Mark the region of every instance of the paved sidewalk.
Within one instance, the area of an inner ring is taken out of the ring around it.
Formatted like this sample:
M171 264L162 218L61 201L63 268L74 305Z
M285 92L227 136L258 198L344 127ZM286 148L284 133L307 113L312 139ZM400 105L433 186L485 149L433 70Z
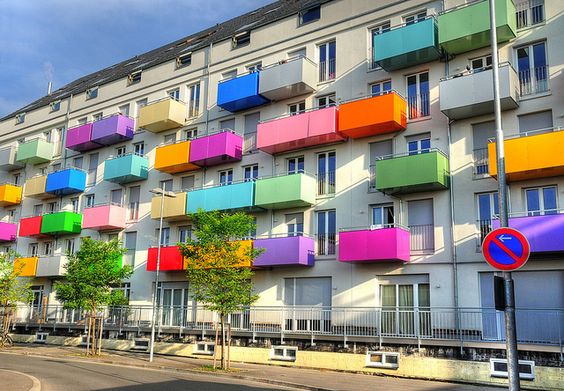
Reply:
M304 389L312 390L329 391L341 390L346 391L371 391L384 388L388 391L421 390L449 390L474 391L483 390L485 386L477 386L430 381L348 373L325 370L317 370L253 364L232 363L233 372L215 372L217 376L247 379L270 384L293 386ZM211 365L211 360L170 356L155 355L154 363L148 362L148 354L116 351L104 351L100 358L86 358L82 355L84 349L73 347L43 346L31 345L18 345L6 352L14 354L32 355L84 360L119 365L158 369L181 371L196 371L201 373L202 367ZM487 388L493 390L497 388Z
M28 375L15 371L3 369L0 368L0 387L2 390L19 391L40 391L39 381Z

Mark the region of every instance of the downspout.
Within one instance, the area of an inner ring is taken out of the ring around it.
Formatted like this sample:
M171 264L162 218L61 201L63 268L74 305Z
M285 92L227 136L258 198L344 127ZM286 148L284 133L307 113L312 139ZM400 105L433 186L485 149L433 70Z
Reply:
M68 152L66 148L65 149L66 141L67 131L69 128L70 117L71 107L73 97L73 93L69 97L68 101L67 110L65 116L65 125L64 130L62 133L61 142L61 146L64 152L63 153L63 168L66 168L66 161L68 157Z
M209 95L210 87L209 89L210 77L211 60L213 45L211 41L207 52L206 61L205 75L204 94L205 121L205 134L208 135L209 133L209 109L208 105L209 101ZM206 178L207 168L204 168L202 176L202 186L204 186L206 182Z

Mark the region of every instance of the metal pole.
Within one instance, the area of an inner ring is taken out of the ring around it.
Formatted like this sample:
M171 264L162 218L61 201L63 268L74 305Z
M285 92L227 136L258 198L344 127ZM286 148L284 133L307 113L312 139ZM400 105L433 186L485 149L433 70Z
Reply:
M492 58L494 93L494 104L496 135L496 146L499 213L500 227L509 227L507 187L506 182L505 166L504 143L504 137L501 120L501 108L499 90L499 65L495 10L495 0L489 0L490 23ZM503 272L506 305L504 313L505 321L506 345L506 350L509 385L510 391L520 391L520 386L518 363L518 354L516 332L515 307L514 287L511 272Z
M159 275L160 263L162 240L162 231L163 221L164 207L165 189L165 185L163 181L161 192L160 216L159 229L158 245L157 254L156 271L155 284L155 290L153 294L152 318L151 333L150 348L150 352L149 361L153 362L154 351L155 335L155 326L157 318L157 291L159 287Z

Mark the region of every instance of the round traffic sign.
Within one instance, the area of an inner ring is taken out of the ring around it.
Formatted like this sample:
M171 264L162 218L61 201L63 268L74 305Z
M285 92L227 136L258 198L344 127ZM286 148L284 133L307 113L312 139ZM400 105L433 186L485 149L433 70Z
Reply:
M529 243L525 236L518 230L511 228L503 227L491 231L484 239L482 246L482 250L485 260L494 268L505 271L510 271L518 269L526 263L530 254L530 248Z

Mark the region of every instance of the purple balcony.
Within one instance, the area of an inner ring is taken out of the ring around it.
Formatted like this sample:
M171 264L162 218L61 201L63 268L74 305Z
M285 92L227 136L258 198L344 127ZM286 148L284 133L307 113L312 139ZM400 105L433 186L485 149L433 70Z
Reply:
M204 167L239 161L242 159L242 146L243 140L241 136L230 131L223 131L223 132L195 139L191 141L189 162L198 166Z
M253 245L255 249L264 248L265 251L254 261L253 266L258 267L287 266L313 266L314 262L314 239L303 236L293 236L291 237L280 237L260 239L254 240Z
M16 240L17 228L17 224L13 223L4 222L0 222L0 242L7 242L14 241Z
M126 116L120 114L116 114L106 118L96 121L92 125L92 141L99 144L107 146L108 145L112 145L126 140L130 140L133 138L134 128L134 120Z
M509 226L520 231L528 239L531 253L556 252L560 252L564 251L564 224L564 214L550 214L552 215L533 216L513 217L509 219ZM500 228L499 220L492 220L492 229Z
M93 124L89 123L68 129L66 137L66 148L76 151L81 152L99 148L101 147L101 144L92 141L92 130Z
M344 262L363 262L402 261L406 262L410 260L410 235L407 229L396 227L389 228L369 229L350 231L343 231L339 233L339 261Z

